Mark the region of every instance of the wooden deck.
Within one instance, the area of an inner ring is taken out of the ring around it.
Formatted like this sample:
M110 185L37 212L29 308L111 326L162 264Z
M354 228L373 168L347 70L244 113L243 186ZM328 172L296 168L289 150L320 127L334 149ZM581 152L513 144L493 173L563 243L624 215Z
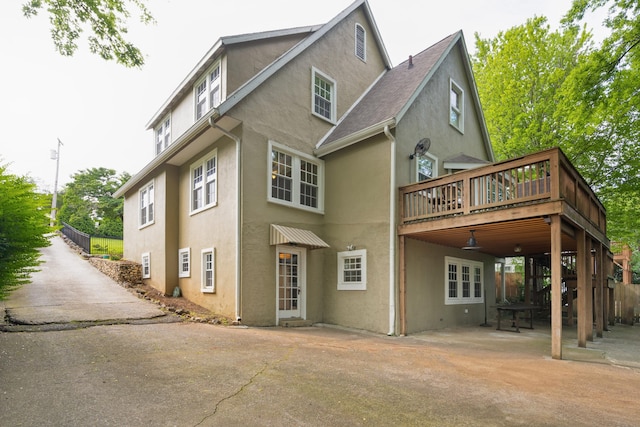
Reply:
M574 168L560 149L554 148L530 155L417 183L400 188L400 216L399 235L422 238L429 232L435 243L443 244L437 233L446 231L451 238L451 229L462 229L467 236L468 229L484 227L499 240L499 234L510 233L510 247L518 238L518 233L522 234L522 240L533 240L539 232L550 215L561 215L578 228L584 229L597 240L608 244L606 237L606 211L587 183ZM495 248L495 255L505 256L511 253L499 253L503 245ZM508 221L520 221L520 227L504 224ZM546 251L541 243L536 250Z

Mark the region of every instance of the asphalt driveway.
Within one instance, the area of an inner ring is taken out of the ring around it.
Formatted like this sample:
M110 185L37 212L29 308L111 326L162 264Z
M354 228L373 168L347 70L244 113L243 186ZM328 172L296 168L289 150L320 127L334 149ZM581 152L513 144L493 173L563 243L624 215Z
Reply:
M544 324L518 334L480 327L437 331L403 337L390 337L329 327L289 328L247 328L185 322L164 323L155 306L130 294L90 268L87 262L55 243L45 254L48 268L34 278L34 283L13 294L5 304L11 319L36 322L52 320L73 326L83 319L82 327L32 329L39 332L0 332L0 425L41 426L475 426L636 426L640 417L637 395L640 388L640 327L618 325L584 349L575 347L575 333L567 327L563 349L567 361L550 359L550 333ZM45 296L49 275L60 279L59 288L88 287L72 296L63 289ZM37 291L30 305L24 292ZM80 275L63 273L79 268ZM66 314L64 306L77 308ZM80 276L82 285L71 284ZM60 253L66 262L55 261ZM89 268L70 265L78 262ZM105 301L96 297L104 292Z

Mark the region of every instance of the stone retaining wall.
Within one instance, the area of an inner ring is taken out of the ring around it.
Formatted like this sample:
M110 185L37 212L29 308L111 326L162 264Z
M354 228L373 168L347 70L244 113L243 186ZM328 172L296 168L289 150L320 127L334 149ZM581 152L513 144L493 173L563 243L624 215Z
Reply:
M100 271L125 287L131 287L142 283L142 266L138 263L130 261L112 261L112 260L95 257L90 257L89 262Z

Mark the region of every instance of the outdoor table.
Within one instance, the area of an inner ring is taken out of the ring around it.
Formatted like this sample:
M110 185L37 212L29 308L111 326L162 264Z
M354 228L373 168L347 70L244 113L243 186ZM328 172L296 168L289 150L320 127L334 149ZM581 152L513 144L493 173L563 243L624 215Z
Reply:
M525 304L515 304L513 305L498 306L497 309L498 316L497 319L497 330L509 331L516 332L520 333L520 327L531 329L533 329L533 310L539 309L539 307L533 305ZM515 330L511 329L501 329L502 312L511 312L513 317L509 320L512 322L511 328L515 328ZM520 325L520 312L525 313L528 311L529 313L529 326Z

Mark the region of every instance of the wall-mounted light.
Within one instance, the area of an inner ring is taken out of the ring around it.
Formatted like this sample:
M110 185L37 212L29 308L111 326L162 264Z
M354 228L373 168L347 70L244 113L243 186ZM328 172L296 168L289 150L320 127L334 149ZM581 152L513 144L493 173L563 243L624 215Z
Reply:
M347 251L352 251L356 249L356 246L351 244L347 246Z
M517 253L521 253L522 251L522 246L521 248L520 244L516 244L514 248L514 252Z

